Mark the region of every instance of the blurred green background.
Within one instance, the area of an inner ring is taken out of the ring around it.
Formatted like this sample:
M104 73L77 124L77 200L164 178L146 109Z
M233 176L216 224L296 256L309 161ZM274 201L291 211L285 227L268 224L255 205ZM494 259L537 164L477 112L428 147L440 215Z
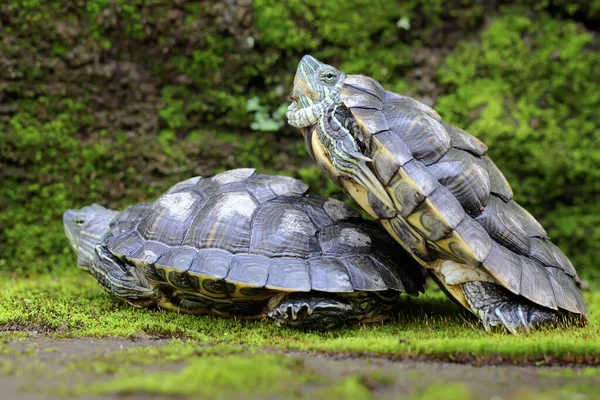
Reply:
M537 217L586 279L599 279L600 233L600 120L600 0L484 1L293 0L163 1L139 0L13 0L0 3L0 270L33 273L75 268L74 258L63 234L61 215L65 209L97 202L114 208L153 198L176 181L195 175L207 175L235 167L255 167L266 173L281 173L302 178L321 194L342 198L342 194L325 179L309 159L299 133L285 125L283 113L297 62L307 52L348 72L373 76L389 89L413 96L436 108L445 119L468 130L490 146L490 154L508 177L519 201Z

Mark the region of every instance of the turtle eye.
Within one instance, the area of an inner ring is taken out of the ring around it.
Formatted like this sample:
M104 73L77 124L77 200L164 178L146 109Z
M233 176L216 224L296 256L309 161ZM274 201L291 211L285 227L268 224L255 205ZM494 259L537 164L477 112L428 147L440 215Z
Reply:
M337 75L336 71L335 71L331 69L325 69L320 73L320 77L322 81L328 84L332 84L336 81L338 76Z

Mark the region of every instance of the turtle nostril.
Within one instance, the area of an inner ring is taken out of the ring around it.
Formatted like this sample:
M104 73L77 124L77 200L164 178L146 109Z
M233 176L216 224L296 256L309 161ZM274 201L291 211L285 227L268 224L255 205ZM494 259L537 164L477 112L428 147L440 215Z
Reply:
M291 91L289 95L288 94L288 98L290 101L297 102L298 100L298 96L294 95L293 91L292 93Z

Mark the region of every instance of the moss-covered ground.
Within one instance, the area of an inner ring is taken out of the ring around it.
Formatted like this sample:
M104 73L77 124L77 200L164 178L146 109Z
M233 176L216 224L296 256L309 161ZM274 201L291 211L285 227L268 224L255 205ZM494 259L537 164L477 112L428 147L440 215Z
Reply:
M563 326L558 329L537 329L529 336L515 337L504 332L485 332L479 324L433 288L418 298L406 298L404 309L396 321L368 325L346 326L326 332L305 332L277 327L267 321L254 322L185 315L159 310L137 309L116 301L100 289L93 278L76 270L57 275L4 276L0 282L0 353L0 384L12 393L39 392L54 396L102 396L143 394L171 398L234 398L244 394L244 398L337 399L353 398L428 399L472 399L495 395L508 399L524 399L544 395L546 399L593 398L594 389L600 382L600 316L596 311L600 305L600 292L585 292L591 311L590 326L580 328Z
M58 338L79 337L134 337L141 335L159 338L191 339L200 343L214 345L238 345L285 350L294 350L351 355L374 355L394 359L410 358L475 363L527 363L539 365L563 363L600 364L600 316L597 311L600 307L600 292L587 292L586 296L591 312L589 325L583 328L565 327L558 329L540 329L528 337L523 336L515 337L502 331L487 333L476 320L461 310L433 288L418 298L405 298L405 308L395 321L369 325L349 326L327 332L304 332L275 326L267 321L250 321L192 316L159 310L137 309L115 301L98 287L94 279L84 273L74 272L59 276L44 275L28 278L3 278L0 284L0 325L5 330L44 332Z

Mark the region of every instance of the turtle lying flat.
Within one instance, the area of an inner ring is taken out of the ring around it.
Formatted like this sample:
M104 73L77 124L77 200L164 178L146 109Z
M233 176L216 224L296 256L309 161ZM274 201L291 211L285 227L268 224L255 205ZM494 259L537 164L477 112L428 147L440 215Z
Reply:
M512 199L513 193L506 179L486 153L488 148L480 141L466 132L443 121L433 109L413 99L384 90L379 83L369 77L345 74L306 55L299 64L287 116L290 124L301 129L310 153L324 171L348 193L426 268L451 297L481 318L486 329L491 325L503 325L516 335L519 326L529 332L529 326L556 320L558 314L568 315L581 322L587 321L586 305L579 288L580 281L571 262L549 239L545 231L535 218Z
M190 313L255 318L269 317L279 324L306 328L325 329L342 322L371 322L385 319L397 305L401 292L416 295L422 290L424 279L420 266L374 223L362 220L354 209L337 200L323 198L307 193L308 186L296 179L258 174L252 169L235 169L206 179L197 177L176 184L154 202L134 205L121 212L110 210L95 204L78 210L67 210L63 217L66 234L78 255L77 262L80 267L92 273L106 291L136 306L153 306Z

